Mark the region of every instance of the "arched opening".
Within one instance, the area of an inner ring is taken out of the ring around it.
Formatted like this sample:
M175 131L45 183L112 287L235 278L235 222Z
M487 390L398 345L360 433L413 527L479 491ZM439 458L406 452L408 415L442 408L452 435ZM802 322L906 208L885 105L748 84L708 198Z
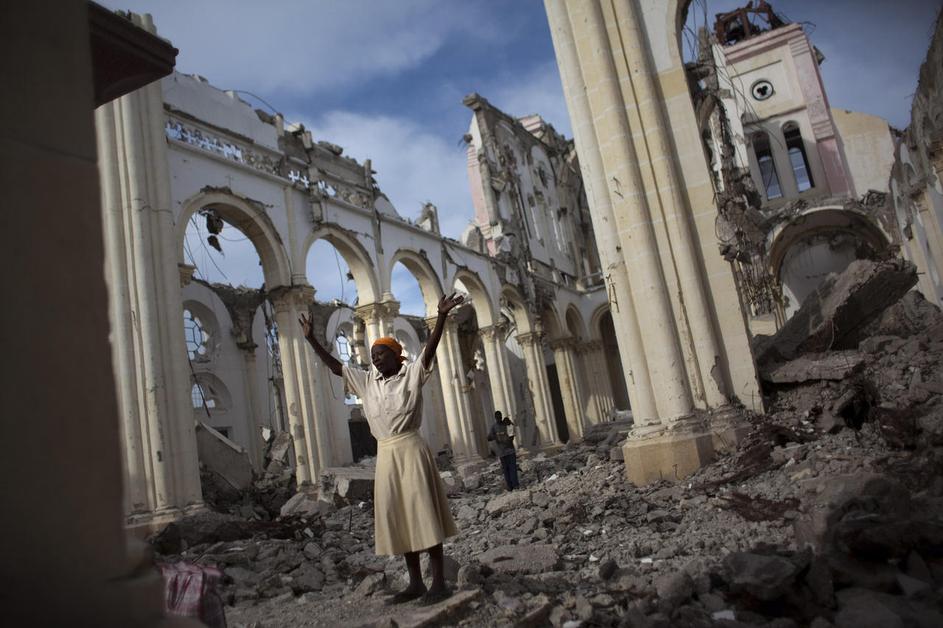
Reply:
M442 294L438 278L424 257L412 251L403 250L396 253L392 258L386 299L390 296L399 303L398 314L384 322L386 332L394 336L404 348L408 360L420 359L429 333L427 320L437 315L437 306ZM423 421L420 430L433 450L446 449L450 444L447 411L443 387L454 385L439 378L438 364L423 389ZM442 359L442 347L440 343L439 359Z
M343 363L364 367L369 365L369 352L365 344L365 331L363 322L354 318L354 309L359 302L361 285L372 292L369 270L353 244L323 230L309 246L305 261L305 274L309 284L315 288L315 301L307 306L317 335L323 338L327 349ZM325 376L315 383L316 393L322 396L334 439L337 462L357 461L365 457L376 455L376 441L371 433L362 410L362 401L347 390L341 380L325 372Z
M614 406L617 410L625 411L630 409L630 405L624 373L622 366L611 312L607 310L599 319L599 334L603 345L602 349L613 397Z
M556 361L556 355L545 342L542 346L543 365L546 371L554 424L561 442L569 442L571 436L568 424L563 396L563 385L560 368ZM549 339L556 340L563 336L556 314L552 309L546 307L541 316L542 323Z
M825 277L832 273L842 272L855 259L872 259L880 255L888 246L888 238L865 216L857 212L838 208L820 208L802 214L773 234L769 257L772 271L782 286L786 318L791 317L799 308L806 297L814 291Z
M181 266L182 323L191 378L189 391L194 404L194 419L210 426L247 451L250 459L258 469L262 463L262 428L283 431L285 406L277 341L277 328L266 291L270 281L280 282L286 274L283 253L271 227L240 198L218 195L196 197L181 213L177 227ZM202 461L206 452L198 451Z
M523 348L518 341L518 336L532 332L532 325L522 298L516 290L506 285L501 292L499 322L506 330L505 335L504 346L510 380L510 393L515 409L512 421L516 424L519 435L517 445L521 447L535 447L539 441L539 435L536 424L536 413L533 395L531 394Z

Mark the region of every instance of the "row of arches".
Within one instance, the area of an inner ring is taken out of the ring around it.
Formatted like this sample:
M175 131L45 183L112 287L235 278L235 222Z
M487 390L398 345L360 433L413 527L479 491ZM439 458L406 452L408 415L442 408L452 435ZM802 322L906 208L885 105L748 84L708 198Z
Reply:
M448 290L464 293L468 302L455 317L455 330L438 359L449 364L439 369L423 430L430 443L465 458L488 456L486 433L495 409L520 420L522 443L534 447L580 437L586 416L598 421L609 418L613 409L629 410L624 378L618 359L586 358L582 348L590 345L597 354L618 355L610 316L605 305L595 309L588 324L576 303L569 303L561 316L549 306L536 313L516 287L505 283L494 297L479 273L457 267L443 279L423 252L399 247L384 264L376 263L359 240L335 226L320 226L305 238L305 273L291 272L286 251L266 215L236 195L213 194L192 198L177 220L178 250L184 267L208 267L206 255L223 278L240 273L225 273L226 257L203 247L204 257L197 265L193 239L207 235L193 226L193 217L209 210L224 224L216 227L222 248L251 247L258 257L258 278L280 335L297 336L295 317L284 314L331 306L332 312L322 323L323 338L342 360L367 364L368 344L379 335L395 335L413 358L418 354L425 337L426 320L435 316L439 299ZM307 393L315 396L311 412L329 417L310 439L328 440L315 466L345 463L376 451L364 429L358 401L322 370ZM278 339L276 354L263 358L278 363L281 372L269 378L268 390L255 395L285 397L267 409L273 416L256 418L247 429L233 429L234 440L264 423L275 426L282 420L289 430L292 417L277 417L278 408L292 408L292 380L300 377L287 370L318 371L318 364L301 341ZM199 362L206 349L204 321L192 313L201 309L185 302L185 331L191 363ZM209 392L227 387L194 371L194 412L211 413L204 402ZM267 287L288 275L295 282L313 283L315 290L289 308L285 304L285 286ZM312 272L312 260L332 267L327 275ZM324 287L319 279L333 275L337 278ZM251 352L263 342L247 342Z

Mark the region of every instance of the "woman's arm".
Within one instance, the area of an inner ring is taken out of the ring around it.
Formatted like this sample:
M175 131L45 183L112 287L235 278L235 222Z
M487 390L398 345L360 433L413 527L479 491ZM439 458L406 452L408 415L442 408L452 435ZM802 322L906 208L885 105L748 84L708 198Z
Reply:
M343 364L327 351L316 339L313 330L313 326L311 320L303 313L299 319L306 339L321 359L331 371L334 375L342 376L343 372Z
M444 326L448 313L463 301L464 297L455 293L449 295L443 296L438 305L438 315L435 326L430 335L425 347L422 358L422 364L424 369L429 369L431 365L444 328Z

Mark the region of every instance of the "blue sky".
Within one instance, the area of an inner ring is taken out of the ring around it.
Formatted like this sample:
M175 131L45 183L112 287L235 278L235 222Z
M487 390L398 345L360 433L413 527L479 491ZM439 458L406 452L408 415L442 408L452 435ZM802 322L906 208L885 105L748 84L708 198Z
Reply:
M539 113L568 136L570 129L542 0L270 0L104 0L106 7L152 13L159 32L179 49L177 70L204 75L215 87L253 92L292 121L302 121L318 138L337 143L356 159L372 158L379 183L402 215L415 218L424 200L438 205L444 234L457 238L472 216L461 137L467 130L471 113L460 103L465 94L476 91L514 116ZM832 106L882 115L897 127L906 126L919 66L925 56L939 0L782 0L772 5L791 20L808 22L811 39L827 58L821 69ZM250 244L229 232L225 258L215 260L231 282L258 285L262 279ZM342 278L329 245L314 249L308 264L309 278L322 301L342 296ZM745 0L694 0L688 23L695 28L703 24L704 1L710 25L715 13L745 4ZM393 279L405 311L417 311L418 288L402 268ZM194 238L190 245L199 267L209 280L224 280L207 258L213 256ZM242 95L255 106L269 108L249 95ZM352 283L343 289L346 301L351 301Z

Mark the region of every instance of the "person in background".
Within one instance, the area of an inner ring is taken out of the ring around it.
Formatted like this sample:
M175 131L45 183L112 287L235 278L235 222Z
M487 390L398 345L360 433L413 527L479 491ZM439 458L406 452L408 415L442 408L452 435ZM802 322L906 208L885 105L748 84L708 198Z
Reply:
M508 490L513 490L519 487L516 451L514 444L513 426L508 419L503 419L501 411L496 411L494 415L495 420L489 431L487 439L491 442L494 453L500 460L504 477Z
M458 533L449 509L445 486L438 471L432 452L418 431L422 420L422 386L430 376L434 357L448 313L463 301L463 296L453 294L442 298L438 305L438 318L420 359L406 365L401 346L393 337L377 339L370 349L374 370L370 372L349 364L344 365L326 350L316 339L310 319L303 315L299 320L306 338L320 358L335 375L343 377L349 391L363 400L363 412L378 443L374 493L375 549L377 555L404 555L409 577L408 587L389 598L389 603L400 603L422 597L424 603L432 603L450 596L444 577L443 540ZM431 586L427 589L421 575L420 554L423 550L429 553L432 576Z

